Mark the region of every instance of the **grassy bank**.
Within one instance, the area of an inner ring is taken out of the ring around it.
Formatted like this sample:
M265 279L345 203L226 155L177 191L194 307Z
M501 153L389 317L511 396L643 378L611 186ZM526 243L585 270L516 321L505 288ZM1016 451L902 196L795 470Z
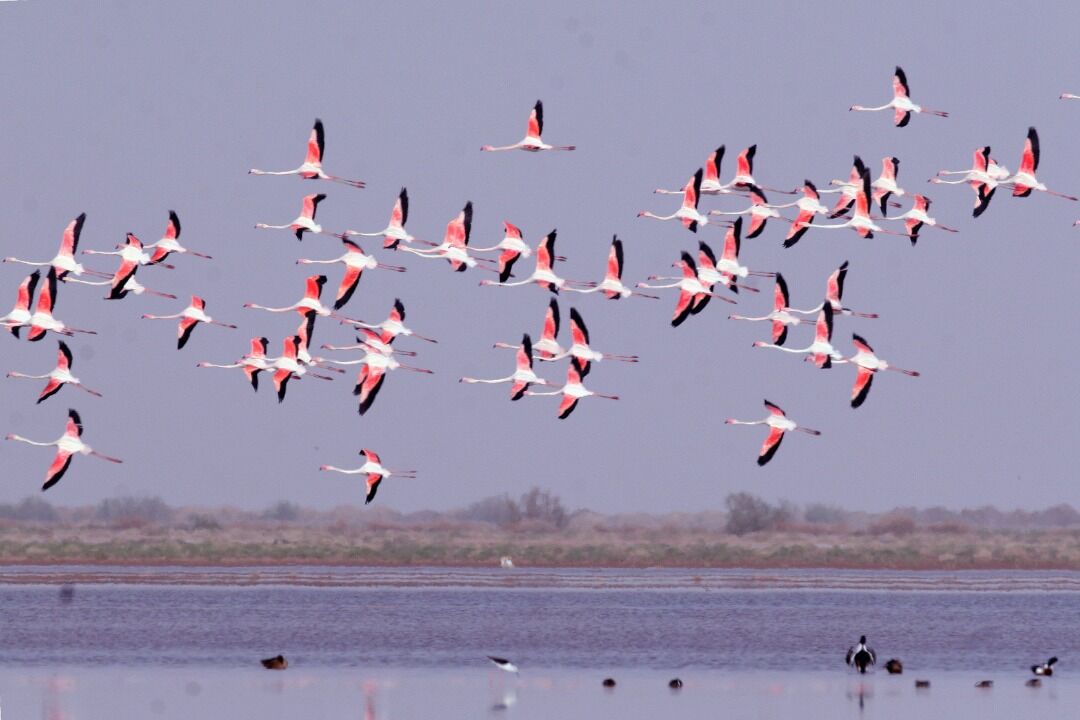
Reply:
M117 528L101 526L53 527L25 525L0 527L0 564L167 564L212 565L306 564L376 565L497 566L501 556L511 556L519 567L691 567L961 569L1080 569L1080 530L1003 531L999 530L910 531L899 534L833 530L799 530L754 532L736 536L728 533L674 528L603 530L504 530L472 527L412 528L249 526L215 530L166 527Z

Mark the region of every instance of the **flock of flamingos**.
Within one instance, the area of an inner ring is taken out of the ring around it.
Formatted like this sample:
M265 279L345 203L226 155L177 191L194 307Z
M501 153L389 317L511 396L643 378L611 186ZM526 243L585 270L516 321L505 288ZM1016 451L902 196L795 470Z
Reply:
M325 230L315 219L323 193L305 195L299 217L285 224L257 224L256 228L286 230L302 240L305 234L338 237L343 253L334 258L296 260L300 264L343 265L333 304L321 300L327 275L308 276L302 298L290 306L272 307L250 303L244 307L276 313L296 313L302 318L296 332L283 339L281 355L272 357L267 337L252 338L249 351L233 363L200 362L197 366L241 370L255 390L264 371L272 381L280 403L291 379L307 377L329 380L345 366L360 366L354 389L361 416L370 410L388 373L395 370L432 373L398 360L417 353L393 346L401 335L436 343L407 327L405 305L396 299L385 320L369 323L343 314L365 270L407 271L404 266L385 263L364 251L357 237L382 238L384 249L417 258L445 260L455 273L477 268L495 274L480 285L504 287L535 285L548 292L599 293L611 301L632 297L660 299L641 290L678 290L671 325L679 326L715 299L732 304L739 291L759 292L744 281L750 277L774 277L772 309L762 316L730 315L735 320L767 323L772 336L753 345L799 355L821 369L844 363L856 369L850 402L855 409L864 403L876 373L887 370L918 376L880 358L863 336L852 334L853 354L846 356L832 344L836 317L876 318L842 305L847 262L828 277L823 301L813 308L793 309L782 274L752 270L739 263L741 239L759 237L771 219L789 224L783 246L790 247L812 231L848 229L867 239L877 233L906 236L914 246L925 227L955 232L929 215L930 198L912 192L910 210L894 212L909 194L898 184L899 159L887 156L876 180L857 155L847 180L833 180L823 190L807 179L799 192L762 186L753 176L756 145L738 154L734 178L722 183L720 176L724 147L718 147L680 190L657 189L656 194L682 196L680 207L665 215L644 211L638 217L678 221L692 233L709 224L719 225L726 234L719 257L708 243L699 241L697 257L685 250L673 264L678 273L628 285L623 282L624 244L613 237L601 281L570 280L557 275L556 231L552 230L533 248L517 227L506 221L504 238L491 248L470 247L473 207L469 202L448 224L441 244L418 239L408 232L409 195L402 187L385 229L369 232ZM16 339L25 328L27 341L40 341L50 332L65 337L94 331L70 327L54 315L60 283L106 286L108 300L146 293L176 300L176 296L147 288L135 279L140 267L171 266L166 260L184 255L211 257L182 246L180 218L171 211L163 237L147 245L131 234L113 250L81 250L82 255L118 255L120 264L112 274L86 268L76 260L85 213L69 222L55 258L41 262L9 257L3 261L41 266L19 284L15 306L0 322ZM461 378L462 383L509 384L511 401L527 396L559 396L558 418L568 418L583 397L619 398L588 389L583 381L599 360L637 361L635 356L608 354L593 349L585 322L576 307L570 310L570 346L559 345L560 308L552 297L538 341L525 332L517 344L498 342L495 347L515 350L514 372L502 378ZM939 172L930 183L968 185L974 193L974 217L984 214L999 186L1022 198L1038 192L1076 201L1074 197L1048 189L1036 176L1040 158L1039 136L1033 126L1028 132L1015 174L996 161L987 146L975 149L971 169ZM70 409L64 434L53 442L38 442L13 434L6 439L55 448L55 456L45 475L45 491L60 481L76 454L90 455L117 463L122 461L98 452L82 441L83 425L79 413ZM325 140L323 123L316 119L301 166L285 171L250 170L251 175L287 175L363 188L365 183L328 174L323 167ZM730 425L766 425L769 431L756 460L760 466L770 462L788 431L821 434L790 420L779 406L766 400L767 417L759 421L727 420ZM311 345L316 318L332 318L357 330L356 344L321 346L336 352L363 351L351 359L314 357ZM67 385L98 397L72 373L74 362L70 347L60 339L55 369L41 375L8 372L8 377L45 380L39 404ZM949 115L914 104L903 69L895 68L892 101L877 107L851 106L851 112L893 111L895 126L904 128L915 114ZM184 348L198 324L237 328L210 316L204 299L194 295L186 307L172 315L141 315L144 319L177 320L177 348ZM536 101L523 140L507 146L482 146L481 151L572 151L576 147L551 145L543 141L543 105ZM325 465L320 469L366 476L367 502L371 503L383 478L414 475L413 471L387 469L376 453L364 448L365 464L351 470ZM747 197L750 205L738 210L699 210L702 195ZM537 375L535 361L549 363L568 359L565 383L560 386ZM787 347L789 328L813 323L813 341L804 347ZM771 204L766 192L801 196L790 203ZM521 260L533 262L531 273L514 275ZM826 194L838 195L831 208L821 201ZM793 220L780 213L789 207L797 212ZM818 216L839 222L815 222Z

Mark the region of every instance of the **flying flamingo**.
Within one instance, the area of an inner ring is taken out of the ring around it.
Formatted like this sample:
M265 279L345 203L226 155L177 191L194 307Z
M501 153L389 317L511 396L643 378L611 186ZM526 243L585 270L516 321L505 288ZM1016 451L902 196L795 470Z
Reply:
M689 230L696 233L699 226L704 226L708 224L708 216L698 211L703 170L699 168L686 184L683 191L683 203L677 211L667 216L657 215L648 211L642 211L638 213L638 217L647 217L662 220L678 219Z
M297 359L302 365L316 367L343 374L345 371L329 365L330 361L325 358L312 356L309 350L314 331L316 316L315 311L309 310L304 314L295 334L299 339L297 350Z
M728 319L751 321L769 321L772 325L772 343L777 346L783 346L786 341L788 332L788 326L794 326L810 323L808 319L798 317L793 314L789 306L789 291L785 280L781 274L777 272L774 293L773 310L765 316L757 317L749 317L731 314Z
M387 342L398 336L411 336L430 343L437 343L437 340L417 334L411 329L404 325L406 314L404 305L400 299L395 298L393 306L386 320L376 324L369 323L359 320L350 322L354 326L381 331L381 338Z
M393 207L389 223L385 229L377 232L363 232L347 230L343 233L347 237L359 236L364 237L383 237L385 249L396 249L401 242L408 244L415 242L422 242L430 245L431 243L427 241L418 240L404 229L408 218L409 208L409 199L406 187L402 187Z
M504 238L494 246L486 248L472 248L474 253L496 251L501 251L498 261L499 282L506 282L512 275L512 268L519 258L527 258L532 256L533 250L523 239L521 229L504 220ZM562 261L567 259L562 256L555 256L555 260Z
M89 250L83 250L82 253L88 255L117 255L121 257L121 268L154 264L169 269L176 269L173 265L162 262L154 262L151 255L145 251L143 243L132 233L126 233L125 244L117 245L117 249L113 251Z
M990 155L991 150L990 146L983 146L975 150L973 154L973 165L970 170L950 171L943 170L938 172L935 177L928 179L931 183L952 185L968 183L976 195L973 211L973 217L978 217L985 212L999 184L1007 180L1010 174L1007 168L998 164ZM949 175L963 175L959 180L946 180L942 178Z
M361 335L356 336L356 343L351 345L341 345L327 344L321 345L322 349L340 351L361 349L367 352L374 352L386 355L401 355L414 357L418 354L414 351L394 348L392 344L395 338L391 337L385 340L382 335L366 328L360 329ZM359 364L363 361L354 361L342 364ZM325 362L334 363L333 359Z
M765 229L767 222L770 218L784 219L776 209L770 206L764 193L756 186L749 186L751 206L739 211L727 211L713 210L708 213L712 216L734 216L749 215L751 219L747 239L757 238Z
M68 326L53 316L53 312L57 295L57 274L55 268L50 268L45 284L38 296L37 308L28 321L30 328L27 340L33 342L41 340L48 331L70 336L74 333L97 334L95 331L83 330Z
M854 155L853 164L847 181L834 179L829 182L831 189L820 190L821 194L830 194L839 193L840 196L828 217L834 219L841 217L851 210L855 203L857 192L862 186L862 176L868 170L860 156Z
M189 305L181 312L170 315L160 315L142 314L142 319L164 320L179 319L177 331L177 348L182 349L188 341L195 327L199 323L211 324L236 330L236 325L217 321L205 313L205 301L200 297L193 295Z
M0 325L8 329L15 337L19 338L20 328L29 325L32 315L29 309L40 277L40 271L35 270L20 283L18 290L16 302L12 310L0 318Z
M122 258L120 263L111 280L101 281L91 281L69 278L67 282L76 283L93 286L110 286L109 294L104 297L108 300L117 300L125 298L129 293L136 295L148 294L168 299L177 299L176 295L146 288L137 281L135 276L140 265L138 261Z
M30 375L12 371L6 374L8 378L45 379L49 380L36 402L39 403L54 395L66 384L75 386L96 397L102 397L101 393L91 389L82 384L80 380L71 374L71 369L73 362L71 351L64 341L59 341L59 347L56 367L46 375Z
M826 216L830 214L829 209L820 202L820 194L815 184L807 179L802 189L803 197L792 203L772 206L779 209L793 206L798 208L799 212L788 233L783 243L784 248L790 248L800 240L814 220L816 215Z
M352 393L359 398L359 414L364 416L373 404L377 395L383 384L387 372L398 369L402 369L425 374L433 374L430 370L402 364L391 355L370 349L362 359L345 361L329 361L339 365L362 365L362 366Z
M544 360L554 361L569 357L578 370L581 378L586 377L591 369L591 363L607 359L633 363L638 362L638 355L622 355L603 353L593 350L589 345L589 332L581 316L575 308L571 308L570 321L572 344L565 352Z
M734 189L721 183L719 177L720 168L725 151L725 146L721 145L709 155L704 166L704 172L701 187L699 191L701 195L714 195L740 193L745 191L738 189ZM655 189L654 194L682 195L684 190Z
M775 277L775 272L751 270L739 263L739 254L741 246L741 240L742 218L738 218L728 229L725 236L725 242L723 252L719 261L714 261L715 268L719 273L727 275L732 278L744 279L751 276L756 277ZM737 292L737 286L732 282L733 291ZM746 288L755 292L755 288Z
M88 270L75 261L74 257L78 249L78 245L82 229L87 215L83 213L68 224L63 233L61 244L56 256L52 260L44 262L27 261L13 257L5 257L2 261L42 267L50 266L56 269L59 280L64 280L69 273L79 277L84 274L101 277L108 277L108 274L92 270Z
M816 436L821 434L820 431L799 426L788 418L781 408L768 400L764 400L764 404L769 413L765 419L756 421L742 421L734 419L727 419L724 423L734 425L769 425L770 431L759 453L757 464L762 467L769 462L776 453L782 441L785 432L795 430Z
M562 396L562 400L558 409L558 419L565 419L573 412L581 398L592 396L614 400L619 400L618 396L599 393L588 390L582 383L582 376L575 363L571 363L568 367L566 384L559 390L548 392L526 391L525 395L538 396Z
M674 262L672 266L682 270L682 277L673 283L660 285L651 285L639 282L636 286L654 289L671 288L678 287L680 292L671 322L672 327L677 327L683 323L689 315L700 313L708 303L711 297L717 297L725 302L735 304L731 299L713 293L703 285L697 274L697 268L691 255L683 250L680 261ZM655 275L649 279L661 279Z
M879 318L877 313L865 313L855 312L848 308L842 306L841 302L844 289L844 285L849 266L849 262L845 261L828 276L827 283L825 301L814 308L803 310L789 308L789 312L807 315L814 315L820 312L826 303L830 305L834 315L845 315L870 319Z
M914 206L906 212L889 219L898 221L903 219L905 228L913 246L917 243L920 232L924 226L935 227L948 232L956 233L958 230L939 224L936 219L927 215L931 203L930 199L920 194L914 194Z
M879 111L894 108L894 122L896 127L905 127L909 122L912 114L926 113L940 117L947 118L949 113L941 111L928 109L915 104L910 99L910 90L906 76L902 68L897 65L893 79L893 99L887 104L876 107L866 107L859 105L852 105L848 110L853 111Z
M481 151L501 151L518 149L533 152L548 150L573 151L577 147L572 145L564 146L555 146L544 143L541 138L543 127L543 106L541 101L537 100L529 118L526 135L522 140L512 145L504 146L497 146L485 145L481 147Z
M346 474L367 474L366 482L367 490L365 504L371 503L375 497L379 486L383 480L394 475L415 480L416 470L393 470L383 467L379 455L368 449L364 449L359 452L366 458L366 462L358 469L344 469L328 465L321 466L319 471L331 471Z
M469 377L460 377L459 382L468 383L499 384L508 382L512 383L510 395L511 401L517 401L522 397L532 384L549 385L547 381L537 376L533 370L532 344L529 335L525 334L516 353L516 368L513 374L504 378L490 379L480 379Z
M272 225L258 222L254 227L258 229L287 229L294 233L298 241L302 241L304 232L316 234L327 234L342 238L342 234L325 231L322 226L315 222L315 218L318 206L326 197L325 193L306 195L302 200L302 210L300 215L289 224L279 225Z
M540 341L532 345L538 359L549 360L558 355L564 354L565 350L558 344L557 337L560 326L560 310L556 299L551 297L545 316ZM498 348L518 350L521 346L498 342L493 347Z
M497 281L484 279L479 284L483 286L492 286L511 287L535 284L555 294L562 290L581 292L580 288L573 287L574 285L583 286L593 285L582 281L568 280L557 276L552 269L555 259L554 249L557 235L557 231L553 229L539 243L536 252L535 268L532 274L520 281L508 282L501 279Z
M312 309L320 317L333 317L340 320L350 321L352 320L333 311L322 304L320 299L323 287L327 281L327 277L323 275L312 275L305 280L305 296L295 304L284 307L268 307L253 303L246 303L243 307L251 309L258 309L276 313L283 313L295 310L303 317Z
M815 326L815 339L808 347L796 349L784 347L779 344L757 341L752 344L754 348L771 348L790 353L807 355L804 359L812 362L820 369L827 369L832 367L832 363L842 361L844 357L831 345L831 338L833 330L833 313L831 305L825 304L819 313Z
M273 373L272 377L279 403L283 401L285 396L288 382L293 377L301 378L305 376L309 376L324 380L332 380L332 378L309 371L298 359L298 353L301 340L299 336L294 336L283 339L283 356L268 360L269 368Z
M199 362L196 367L203 368L242 369L256 393L258 389L258 373L273 369L266 355L269 342L266 337L251 338L251 351L234 364L217 364L206 362Z
M729 191L733 189L748 190L752 187L757 187L765 191L773 192L790 195L796 194L796 191L782 190L761 185L753 178L753 166L757 148L756 144L746 148L737 156L735 177L728 183L721 186L722 190Z
M1040 156L1039 138L1035 127L1029 127L1018 172L1004 181L1013 185L1013 197L1028 197L1033 190L1042 192L1076 202L1077 197L1050 190L1036 178L1035 173L1038 167Z
M1059 97L1059 99L1072 100L1080 100L1080 95L1069 93L1062 93Z
M212 259L212 256L190 250L180 244L179 239L181 228L179 217L175 211L169 210L169 220L165 233L162 238L153 243L145 245L145 249L154 249L151 259L152 264L162 263L171 253L182 254L187 254L206 259Z
M871 193L871 185L868 171L864 171L862 175L862 186L856 193L854 213L850 219L842 223L829 225L825 224L808 225L802 226L811 229L836 229L849 228L853 230L865 239L872 239L875 232L897 235L904 234L884 229L876 224L869 214Z
M44 492L59 482L66 472L71 462L72 456L78 454L94 456L115 463L121 463L122 460L105 455L94 450L81 440L83 429L82 421L77 411L69 409L65 433L57 440L50 442L38 442L13 434L6 435L6 439L17 441L37 446L55 446L57 450L54 459L47 472L45 482L41 488Z
M367 255L360 246L349 240L341 239L345 249L345 253L337 258L326 260L298 259L296 264L328 264L343 263L346 267L333 307L335 310L340 309L350 300L356 288L364 270L377 268L397 272L406 272L406 267L381 263L373 256Z
M741 290L735 276L726 272L720 272L717 268L717 259L711 247L703 241L699 241L699 251L697 263L697 277L710 292L715 285L720 284L736 294ZM757 288L745 285L740 286L751 292L758 292ZM675 278L663 278L667 279L677 279Z
M613 236L608 256L607 265L604 279L593 287L578 291L584 294L602 292L609 300L618 300L626 297L635 296L659 300L658 296L638 292L624 285L621 278L623 273L624 259L623 243L617 236Z
M897 179L900 161L897 157L889 156L882 159L882 171L878 178L871 183L872 190L872 202L878 205L883 216L887 216L887 206L891 196L901 197L905 195L906 191L897 185Z
M472 202L469 200L458 215L448 223L443 243L428 249L417 249L401 245L398 249L426 258L441 258L447 260L455 272L463 272L469 268L478 267L477 259L470 255L468 251L468 243L470 239L473 209Z
M909 376L918 377L920 373L895 367L876 356L869 344L859 334L853 334L852 340L857 352L850 358L843 361L857 366L857 374L851 397L851 408L858 408L863 404L870 390L874 374L880 370L893 370Z
M325 141L323 124L320 119L316 119L307 146L307 154L303 164L294 170L278 171L249 170L249 174L260 175L298 175L304 179L318 179L327 180L344 184L357 188L364 188L366 183L356 180L351 180L329 175L322 169L322 162L325 149Z

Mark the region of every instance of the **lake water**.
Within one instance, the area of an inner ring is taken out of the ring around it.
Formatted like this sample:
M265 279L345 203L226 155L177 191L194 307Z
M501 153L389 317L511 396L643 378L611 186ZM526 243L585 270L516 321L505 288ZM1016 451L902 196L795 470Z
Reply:
M349 568L129 568L1 567L0 572L0 711L13 718L277 718L473 718L495 712L518 718L754 717L1030 717L1051 712L1068 718L1080 704L1080 673L1069 672L1080 651L1080 574L1027 572L915 573L822 571L357 569ZM905 674L856 676L842 663L846 648L864 632L882 662L892 656L904 660ZM1031 664L1059 655L1058 673L1039 688L1024 687ZM489 654L511 657L521 668L520 677L502 673L484 659ZM257 659L282 652L291 662L286 672L263 671ZM60 585L74 580L74 595L62 602ZM930 679L930 690L915 690L914 678ZM991 691L972 687L982 678L995 681ZM667 680L682 677L683 690L671 692ZM611 692L599 685L609 675L619 682Z

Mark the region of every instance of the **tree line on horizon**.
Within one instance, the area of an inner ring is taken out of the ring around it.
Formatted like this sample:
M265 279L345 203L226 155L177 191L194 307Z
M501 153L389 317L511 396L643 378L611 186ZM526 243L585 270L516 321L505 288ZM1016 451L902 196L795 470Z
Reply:
M405 528L476 524L506 529L545 531L581 527L616 530L680 528L742 535L762 531L847 531L901 535L923 530L955 533L970 530L1035 530L1080 527L1080 511L1065 503L1040 510L1001 510L992 506L964 509L898 507L882 513L848 510L832 505L813 503L802 507L786 501L772 503L749 493L731 493L725 498L723 509L694 512L601 514L585 509L569 510L557 494L535 487L516 498L504 494L483 498L465 507L447 511L398 512L385 506L378 508L341 507L324 511L306 508L284 500L258 512L233 508L173 507L158 497L121 497L104 499L94 506L72 507L56 506L35 495L14 503L0 503L0 525L42 524L60 526L102 526L118 528L171 527L211 531L242 525L324 526L340 523L363 525L388 524Z

